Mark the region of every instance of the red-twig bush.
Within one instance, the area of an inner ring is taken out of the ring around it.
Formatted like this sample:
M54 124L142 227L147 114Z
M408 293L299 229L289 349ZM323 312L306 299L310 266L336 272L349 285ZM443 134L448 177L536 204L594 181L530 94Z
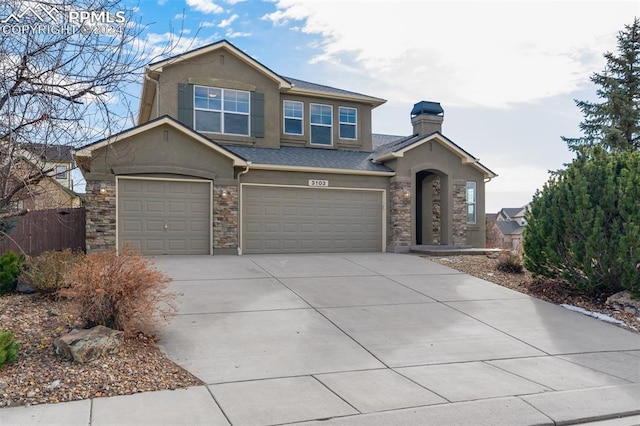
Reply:
M68 276L68 288L61 289L60 294L69 299L81 319L85 321L87 327L101 325L123 331L127 337L140 333L152 337L152 331L160 322L165 321L175 312L175 294L168 292L167 288L170 278L156 269L138 253L126 247L121 250L119 255L114 251L99 252L86 255L83 260L72 269Z

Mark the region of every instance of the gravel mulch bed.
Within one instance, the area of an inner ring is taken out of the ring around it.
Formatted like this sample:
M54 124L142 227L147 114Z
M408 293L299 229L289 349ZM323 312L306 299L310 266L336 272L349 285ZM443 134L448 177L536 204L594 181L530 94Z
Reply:
M85 364L80 364L68 361L55 354L53 347L53 340L75 328L82 328L77 319L68 313L67 302L63 300L55 300L36 295L12 295L0 296L0 328L5 331L13 331L16 339L20 344L17 360L0 371L0 407L82 400L89 398L131 394L140 392L180 388L203 384L200 380L166 358L153 341L141 336L124 340L119 353Z
M589 311L608 315L636 329L630 331L640 331L640 317L626 312L617 310L605 304L606 296L591 298L581 295L552 280L538 277L534 278L527 270L521 274L506 273L496 269L498 259L489 257L485 255L466 255L462 256L440 257L425 257L430 260L502 286L542 299L555 304L566 304L579 307Z

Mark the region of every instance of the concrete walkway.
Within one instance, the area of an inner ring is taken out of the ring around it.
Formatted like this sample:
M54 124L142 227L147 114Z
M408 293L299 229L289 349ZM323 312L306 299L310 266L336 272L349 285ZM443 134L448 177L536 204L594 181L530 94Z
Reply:
M384 425L546 425L587 423L612 426L640 424L640 336L411 255L375 254L327 255L263 255L235 257L158 257L156 265L174 278L173 289L181 294L179 315L161 331L162 348L172 359L208 384L183 390L153 392L51 405L0 409L0 425L51 424L78 425L261 425L291 424Z

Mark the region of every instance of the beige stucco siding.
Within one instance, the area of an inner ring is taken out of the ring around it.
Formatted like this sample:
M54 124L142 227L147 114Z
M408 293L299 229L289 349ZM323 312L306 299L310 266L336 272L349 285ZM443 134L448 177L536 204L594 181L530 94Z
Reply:
M340 101L318 97L294 96L283 93L281 97L282 101L280 106L281 126L281 146L297 146L332 149L337 148L358 151L372 151L371 106L354 102ZM310 104L314 104L331 105L333 112L332 135L332 146L312 145L310 141ZM283 108L284 100L288 100L302 102L304 105L303 135L293 135L284 133L284 119ZM355 108L357 111L357 136L355 140L349 139L341 139L339 131L339 107L344 107Z
M473 247L483 247L485 243L485 225L484 221L485 207L485 192L484 175L479 169L470 164L463 164L462 158L436 139L418 146L405 152L403 157L389 161L387 165L396 171L396 179L411 181L412 188L416 189L415 174L423 170L439 171L448 176L445 181L448 186L448 192L454 194L454 186L466 185L468 181L476 182L477 193L476 198L476 211L477 219L475 224L466 224L466 244ZM412 222L415 222L415 190L412 190ZM416 242L415 227L413 227L412 242ZM445 209L446 213L450 215L451 211ZM453 218L449 217L449 221L453 222Z
M380 176L365 176L324 173L286 172L255 170L251 170L246 174L241 176L241 183L252 183L303 186L308 186L309 179L326 180L329 182L329 187L356 188L388 189L389 177Z
M160 74L159 81L160 101L159 108L154 104L152 108L151 118L156 118L156 112L159 116L168 115L174 118L178 118L178 85L181 83L234 89L252 92L259 92L264 94L265 124L265 131L264 138L256 138L249 136L243 136L203 133L202 134L215 140L220 143L250 143L256 146L277 148L279 144L280 128L280 113L279 86L274 80L250 66L226 49L222 49L182 62L166 66Z
M223 179L234 179L234 172L231 160L210 147L167 125L162 125L147 131L113 143L97 150L93 154L91 162L91 173L98 174L164 174L189 175L218 180Z

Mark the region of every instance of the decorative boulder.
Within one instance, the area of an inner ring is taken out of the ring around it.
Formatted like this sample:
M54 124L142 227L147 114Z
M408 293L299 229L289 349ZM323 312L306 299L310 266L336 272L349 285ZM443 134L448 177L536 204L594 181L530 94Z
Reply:
M606 304L611 306L616 309L625 311L634 315L640 314L640 299L634 298L630 292L626 291L621 291L611 296L606 300Z
M75 330L54 340L55 353L78 363L85 363L102 357L109 354L117 353L122 343L121 337L123 333L100 325L90 329L80 330Z

